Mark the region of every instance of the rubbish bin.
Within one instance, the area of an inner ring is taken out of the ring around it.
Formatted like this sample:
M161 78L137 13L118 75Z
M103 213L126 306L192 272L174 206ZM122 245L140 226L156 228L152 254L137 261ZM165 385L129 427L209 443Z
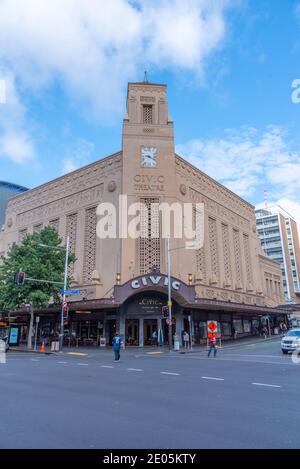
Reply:
M52 341L51 344L51 352L58 352L59 350L59 341Z
M104 337L100 337L100 347L106 347L106 338Z
M6 341L1 339L0 340L0 354L6 353Z
M179 337L176 333L176 335L174 335L174 349L175 351L179 351L180 350L180 346Z

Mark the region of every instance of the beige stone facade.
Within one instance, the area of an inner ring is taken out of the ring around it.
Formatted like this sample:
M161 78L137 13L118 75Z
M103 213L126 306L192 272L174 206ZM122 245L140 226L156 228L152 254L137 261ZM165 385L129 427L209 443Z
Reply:
M96 232L98 204L108 201L124 216L119 203L119 195L127 195L128 203L143 202L147 207L154 203L204 203L204 246L197 250L182 249L185 239L174 239L171 232L171 254L172 276L182 288L182 293L174 291L175 304L173 313L176 318L176 330L179 335L187 324L186 319L192 313L193 320L190 331L195 337L195 343L200 343L204 336L203 324L215 314L220 323L224 321L224 335L231 336L230 324L246 333L257 328L257 320L252 317L262 317L267 314L282 314L276 307L284 302L281 284L281 273L279 264L264 256L256 230L256 220L253 206L199 170L175 153L173 121L169 116L165 85L145 83L130 83L128 87L127 110L124 118L122 151L29 191L10 200L6 215L5 229L0 238L0 252L5 254L14 242L18 243L25 235L50 224L56 228L63 240L69 235L71 249L78 260L69 268L73 286L81 290L81 297L69 298L74 312L90 309L90 323L102 328L101 332L109 342L116 327L125 335L127 342L142 345L153 329L163 330L160 307L166 303L166 253L165 240L160 237L132 239L118 236L114 239L99 239ZM140 214L140 223L147 231L151 222L147 215Z
M119 194L127 194L129 203L140 201L147 203L156 202L203 202L205 209L205 238L204 247L198 251L178 249L172 253L172 274L186 283L191 274L198 296L205 298L230 301L239 303L274 306L283 302L280 279L281 272L278 264L263 257L257 234L254 207L177 155L174 148L174 125L168 113L166 86L146 83L132 83L128 85L127 108L123 128L123 151L43 185L10 200L6 215L5 230L1 237L0 252L5 253L13 242L19 242L24 236L49 224L56 227L63 239L70 235L71 250L76 254L77 260L71 270L73 285L81 288L85 298L99 298L109 294L116 281L116 275L120 272L121 284L138 275L149 273L155 264L162 273L166 273L166 254L163 240L97 239L96 232L97 215L96 208L100 202L112 202L117 208ZM141 161L141 147L156 147L157 162L155 167L143 167ZM171 248L179 248L183 240L172 240ZM273 279L275 287L272 292L267 286L269 279Z

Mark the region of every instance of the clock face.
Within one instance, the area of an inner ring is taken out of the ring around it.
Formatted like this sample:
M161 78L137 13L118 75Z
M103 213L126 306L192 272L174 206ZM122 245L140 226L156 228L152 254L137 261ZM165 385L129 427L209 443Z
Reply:
M142 166L147 167L156 167L157 163L157 151L156 147L142 147L141 152L141 162Z

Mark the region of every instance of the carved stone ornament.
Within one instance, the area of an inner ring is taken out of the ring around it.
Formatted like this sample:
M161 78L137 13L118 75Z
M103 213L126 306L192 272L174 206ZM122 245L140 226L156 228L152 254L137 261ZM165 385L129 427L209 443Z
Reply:
M12 218L8 218L7 225L8 228L11 228L13 224L13 222Z
M186 184L181 184L180 187L180 192L182 195L186 195L187 191L187 189L185 185Z
M114 192L116 190L117 186L116 182L113 180L109 182L108 187L108 191L110 192Z

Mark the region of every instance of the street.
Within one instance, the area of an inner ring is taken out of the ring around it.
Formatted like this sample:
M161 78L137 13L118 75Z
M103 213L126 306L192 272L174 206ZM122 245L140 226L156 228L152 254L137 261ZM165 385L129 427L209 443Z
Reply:
M1 381L0 392L1 404L0 437L0 448L148 448L298 448L300 444L299 438L300 386L299 376L300 366L292 363L291 356L282 356L279 339L251 344L234 344L219 351L217 357L208 359L205 348L188 354L164 353L149 353L142 349L128 349L122 353L120 362L114 363L112 350L92 350L87 354L55 354L47 355L10 351L7 355L7 363L0 365Z

